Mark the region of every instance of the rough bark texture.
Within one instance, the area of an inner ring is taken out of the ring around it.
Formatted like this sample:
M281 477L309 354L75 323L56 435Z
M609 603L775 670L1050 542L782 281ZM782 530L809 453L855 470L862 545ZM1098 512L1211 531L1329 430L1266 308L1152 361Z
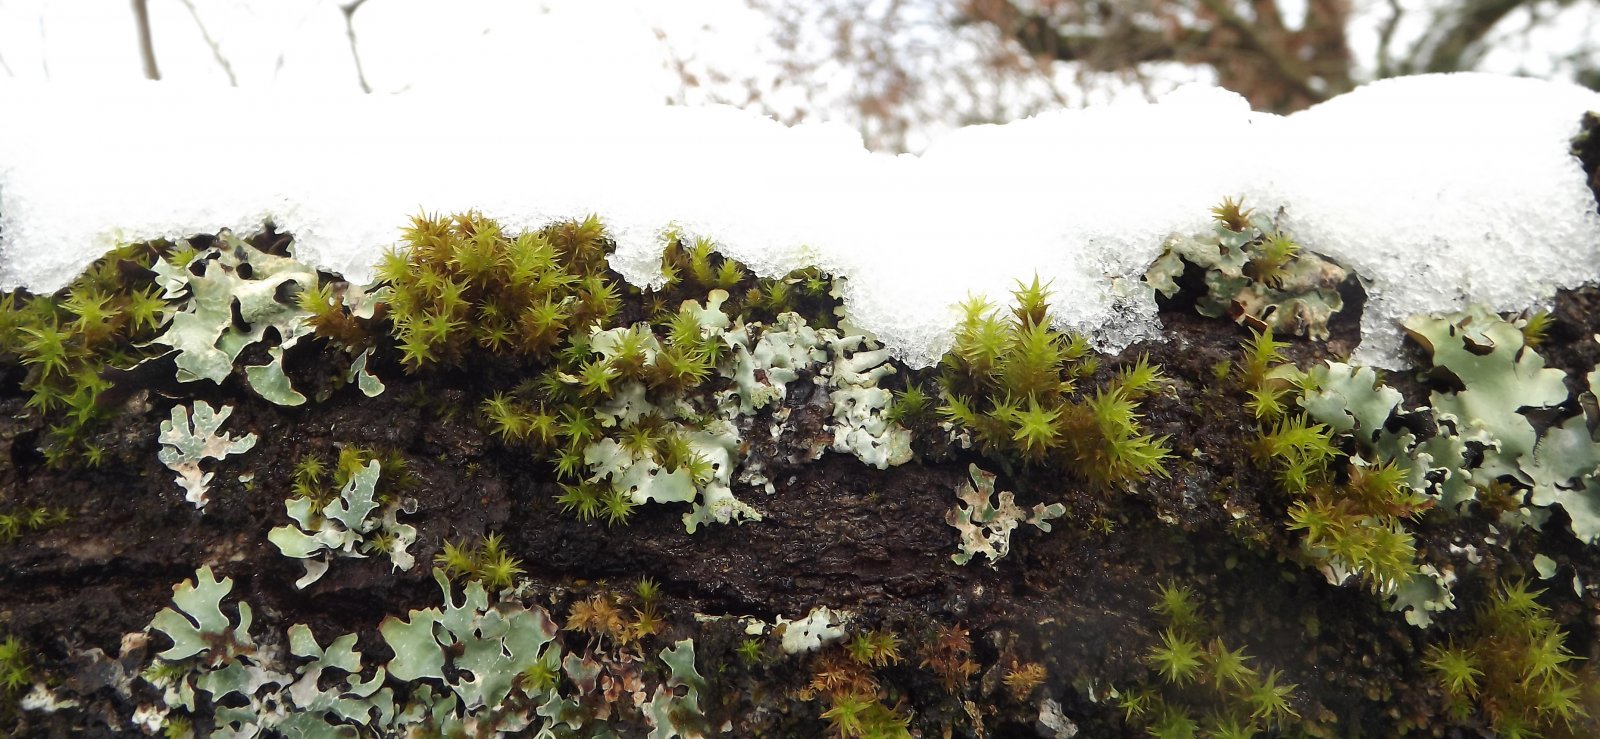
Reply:
M1432 631L1412 628L1356 584L1336 587L1292 557L1296 540L1279 524L1289 499L1248 452L1257 429L1241 390L1213 376L1217 362L1236 358L1247 332L1230 321L1200 318L1180 299L1163 307L1166 339L1101 360L1102 378L1146 352L1172 383L1143 406L1147 431L1170 437L1171 474L1117 491L1100 490L1026 468L1002 470L1000 487L1067 504L1068 514L1050 533L1018 528L1010 555L996 566L952 564L956 535L943 519L971 462L993 463L966 451L879 471L839 454L769 469L776 491L738 490L766 519L684 533L678 505L645 505L627 527L580 521L559 511L550 469L489 436L477 418L482 373L406 372L380 351L374 370L389 388L370 400L349 386L303 408L276 407L245 390L237 375L222 387L182 386L155 371L122 378L123 409L97 439L106 449L102 466L52 469L37 451L44 428L25 411L20 365L0 366L0 504L66 508L71 520L0 546L0 630L27 645L35 677L81 705L53 713L17 710L14 693L3 718L16 736L124 736L135 704L156 699L146 684L129 700L107 687L108 669L89 650L116 657L126 634L143 631L180 582L205 563L238 582L234 594L255 606L258 623L279 630L304 622L323 635L355 631L368 656L388 653L373 627L385 616L438 603L427 563L444 545L497 530L524 565L533 590L560 621L577 599L648 577L661 583L667 630L648 644L695 638L700 672L710 677L709 725L731 724L730 736L820 736L828 732L820 702L801 699L818 658L802 655L751 665L734 655L741 636L733 625L698 623L695 614L798 617L817 605L852 610L861 626L892 629L904 641L902 662L876 670L885 703L904 710L918 736L1058 736L1038 726L1041 698L1054 698L1084 737L1139 736L1113 702L1088 697L1145 678L1164 623L1151 609L1159 585L1178 581L1199 592L1210 629L1298 686L1291 705L1325 735L1472 736L1488 730L1472 721L1446 726L1440 690L1419 663L1423 646L1472 619L1472 608L1499 577L1530 576L1533 553L1545 553L1587 583L1600 582L1600 548L1581 545L1557 525L1506 532L1456 584L1457 610L1442 614ZM297 459L309 451L334 454L340 444L401 452L416 478L419 567L396 573L381 559L343 560L306 592L292 588L301 567L267 543L267 530L286 521L283 505ZM261 436L246 463L221 463L205 513L193 511L157 457L156 427L177 400L195 397L236 407L228 427ZM1578 375L1600 361L1600 291L1587 288L1559 295L1543 352L1552 365ZM950 692L916 655L938 629L955 623L971 631L978 672ZM1600 660L1596 598L1552 585L1544 597L1578 657ZM1460 564L1451 544L1483 541L1492 517L1477 511L1462 517L1425 518L1416 528L1422 558ZM1349 352L1358 339L1360 296L1356 293L1324 342L1293 341L1288 354L1301 367ZM287 361L303 388L331 374L315 344L307 343ZM1043 685L1019 700L1000 683L1014 662L1043 664ZM1387 378L1415 403L1425 396L1415 378L1401 372ZM1592 137L1578 147L1591 174L1600 156ZM798 392L786 401L800 415L817 412ZM750 453L782 460L786 450L756 447ZM1577 737L1600 730L1586 719L1571 728ZM135 652L127 657L137 670L149 656Z

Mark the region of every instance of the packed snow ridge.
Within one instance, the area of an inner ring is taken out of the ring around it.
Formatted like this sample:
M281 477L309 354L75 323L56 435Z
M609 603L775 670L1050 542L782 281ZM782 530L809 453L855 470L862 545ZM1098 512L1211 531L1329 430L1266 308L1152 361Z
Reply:
M194 91L158 85L112 90L0 87L0 287L52 291L117 242L232 230L254 232L266 219L295 236L297 256L361 282L411 214L477 209L517 230L556 219L599 213L620 245L615 267L638 284L659 277L656 262L665 228L708 237L764 275L814 263L847 278L847 303L856 320L914 366L930 365L947 347L956 304L973 292L1004 300L1018 278L1052 281L1059 318L1111 351L1157 333L1155 305L1139 278L1169 234L1207 227L1210 208L1229 195L1282 215L1281 224L1305 246L1354 268L1369 285L1358 361L1395 366L1401 317L1483 303L1497 310L1521 310L1600 275L1600 215L1570 146L1585 112L1600 109L1600 94L1567 84L1471 74L1383 80L1287 118L1252 112L1242 97L1218 88L1185 88L1154 104L1119 104L958 131L919 157L867 153L855 132L829 125L787 127L739 110L719 108L606 109L531 95L482 101L405 95L328 99Z

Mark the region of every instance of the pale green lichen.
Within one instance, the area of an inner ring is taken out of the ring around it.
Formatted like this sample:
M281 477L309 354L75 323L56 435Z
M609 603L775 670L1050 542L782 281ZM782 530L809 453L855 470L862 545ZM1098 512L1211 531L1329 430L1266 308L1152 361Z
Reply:
M1532 486L1529 501L1532 505L1545 506L1558 505L1568 514L1574 536L1586 543L1593 543L1600 538L1600 477L1596 473L1600 468L1600 444L1596 443L1586 417L1579 414L1560 425L1550 427L1535 445L1530 461L1521 466Z
M269 327L278 335L278 343L268 348L269 364L244 368L251 387L267 399L282 405L299 405L307 399L291 387L282 367L282 352L313 332L307 311L301 310L293 299L300 292L318 287L316 271L290 258L267 254L227 231L218 234L218 243L182 267L159 259L153 269L168 301L183 300L182 308L172 313L167 329L152 342L174 348L178 380L188 382L204 379L221 384L229 375L238 356L249 346L264 341Z
M179 302L182 307L172 312L164 331L150 343L173 348L178 381L191 382L203 379L221 384L232 373L236 360L245 349L268 341L269 329L277 340L264 348L269 362L243 368L248 385L263 398L278 405L297 406L308 400L292 386L283 366L284 353L317 330L318 314L306 309L298 298L319 289L319 277L315 269L292 258L268 254L226 230L219 233L215 244L181 265L158 258L152 268L168 302ZM352 317L370 319L386 294L342 283L326 292L337 302L326 307L329 312L348 310ZM382 383L364 369L368 348L353 363L348 375L370 397L382 392Z
M896 371L888 362L889 353L864 332L837 336L828 342L832 363L828 377L829 386L834 389L830 396L833 406L834 430L833 451L851 453L864 463L883 469L911 461L911 432L888 419L888 411L893 401L893 393L877 385L880 380Z
M1545 423L1536 421L1529 411L1551 410L1571 401L1564 371L1548 367L1516 324L1476 305L1456 314L1414 317L1403 324L1410 335L1428 353L1429 365L1423 374L1436 382L1427 407L1407 410L1398 391L1383 384L1373 371L1330 361L1292 380L1301 386L1300 405L1315 420L1355 439L1358 465L1393 465L1407 488L1430 496L1441 510L1453 511L1494 491L1524 505L1502 513L1502 520L1513 525L1542 525L1556 505L1567 513L1573 535L1589 544L1600 539L1600 443L1596 442L1591 411ZM1392 609L1405 611L1408 622L1421 627L1431 623L1432 613L1453 607L1452 571L1423 564L1416 574L1388 588ZM1581 408L1595 408L1592 391L1579 398ZM1347 575L1336 567L1328 574L1335 582ZM1597 369L1585 377L1592 383L1600 373Z
M709 686L696 667L694 641L682 639L658 653L667 675L651 690L640 679L634 658L597 652L562 653L557 626L545 610L502 598L495 603L480 583L470 582L457 597L442 570L433 572L443 595L443 605L384 619L377 630L394 657L385 664L366 667L354 633L342 635L324 647L306 624L288 628L288 658L250 636L252 610L240 602L236 621L223 614L223 602L234 586L231 577L218 580L204 567L194 579L174 587L174 606L159 613L149 628L167 636L174 645L161 652L144 677L163 692L161 711L213 711L216 736L350 737L482 733L551 737L582 729L590 736L615 736L607 721L626 712L652 726L651 736L668 739L704 736L703 697ZM603 706L591 699L601 694L601 678L615 675L630 675L629 703Z
M830 390L833 422L831 447L880 468L910 461L910 432L885 418L893 394L875 384L894 370L887 353L867 335L813 327L797 313L781 313L770 327L756 321L736 321L721 310L728 299L723 290L711 290L703 302L685 301L678 311L699 325L702 338L729 348L715 368L732 386L711 394L712 405L703 404L700 394L653 399L643 382L619 382L607 399L595 404L594 414L602 427L618 432L587 445L582 452L590 483L628 496L632 503L689 502L692 509L682 517L690 534L705 524L762 520L759 511L733 494L733 479L762 484L761 461L741 457L739 451L753 415L772 408L772 438L782 437L789 411L783 405L792 384L806 380ZM615 361L627 348L646 369L655 366L663 346L645 322L631 326L591 330L587 349L605 362ZM669 466L659 452L624 443L622 438L644 421L661 425L652 432L681 440L698 460L699 472L684 465Z
M380 473L380 463L375 460L367 463L352 475L340 491L336 500L316 511L315 500L305 497L290 498L285 504L289 516L298 525L273 527L267 537L285 556L304 560L306 574L294 584L302 589L317 581L328 569L330 559L336 557L365 557L369 553L362 549L383 542L378 553L388 557L396 570L410 570L416 559L406 549L416 541L416 528L399 522L400 500L381 504L376 500L376 488Z
M735 383L741 414L750 415L762 408L782 403L788 394L788 385L800 378L802 372L813 371L828 359L825 340L820 336L817 328L810 326L800 314L790 312L779 315L773 325L762 330L760 324L746 323L726 332L725 337L734 352L732 379ZM758 337L752 346L751 329L757 330Z
M1371 445L1384 430L1386 422L1403 400L1400 392L1381 383L1375 371L1368 367L1357 367L1337 362L1327 362L1308 370L1304 384L1307 390L1300 399L1301 407L1336 433L1351 433Z
M486 591L477 581L468 584L459 603L454 600L448 580L436 572L445 600L443 607L411 611L407 619L385 618L379 629L396 656L387 668L393 677L406 682L427 678L444 681L462 701L462 707L469 712L498 707L512 692L519 674L542 661L556 633L556 626L542 609L529 610L505 604L490 608ZM445 672L447 656L454 668L449 679ZM512 724L526 724L526 717Z
M1405 483L1411 489L1430 495L1443 507L1453 510L1474 497L1470 470L1465 462L1468 451L1464 440L1447 426L1421 440L1405 425L1390 426L1390 421L1397 416L1432 412L1405 409L1400 392L1382 382L1374 370L1331 361L1314 367L1296 380L1301 386L1300 405L1314 419L1337 433L1348 433L1379 463L1394 465L1405 473Z
M359 390L367 397L377 397L387 388L382 381L368 369L367 365L373 349L367 348L357 354L346 376L346 381L357 383Z
M158 653L159 664L181 664L189 666L169 674L157 670L149 673L164 692L164 702L170 707L195 711L197 692L208 694L215 700L237 693L249 696L264 685L283 682L281 677L264 670L257 655L257 645L249 633L254 615L248 604L239 603L236 623L222 611L222 602L232 590L233 578L216 579L208 565L198 570L194 580L187 580L173 587L173 608L163 608L150 623L150 629L161 632L172 642L172 646Z
M780 639L782 650L787 654L815 651L825 644L837 641L845 636L844 626L854 617L850 612L832 609L824 605L814 608L799 620L790 620L782 616L776 617L771 628L771 634ZM747 633L753 633L747 627Z
M1570 400L1564 371L1548 367L1517 326L1480 306L1461 313L1439 317L1418 317L1404 323L1408 333L1428 350L1435 372L1444 373L1459 389L1435 390L1429 397L1443 436L1459 439L1445 453L1446 462L1455 463L1458 447L1464 454L1467 445L1482 450L1482 459L1463 475L1480 489L1510 482L1528 490L1527 503L1542 509L1559 505L1568 515L1574 536L1588 544L1600 539L1600 446L1595 439L1595 419L1587 412L1551 424L1540 432L1527 411L1554 408ZM1590 386L1578 405L1593 409L1593 383L1600 369L1585 375ZM1509 519L1514 523L1542 523L1538 511L1525 511ZM1446 504L1465 499L1465 492L1446 492Z
M1423 564L1418 568L1418 572L1405 582L1397 584L1389 610L1403 613L1406 622L1418 628L1427 628L1432 625L1434 614L1455 608L1456 604L1452 588L1456 579L1454 572L1447 568L1442 571L1432 565Z
M200 464L205 459L220 460L230 455L241 454L253 448L258 437L252 432L236 438L218 431L234 409L227 405L216 411L202 399L194 402L192 424L188 409L181 405L173 407L170 419L161 423L158 441L163 445L157 456L165 466L177 473L176 483L185 490L185 499L202 510L208 501L209 486L214 473L202 471Z
M704 735L695 727L703 720L701 695L709 690L709 685L696 669L694 643L691 639L678 640L672 647L662 649L658 657L669 669L669 677L642 707L646 719L652 728L648 739L696 739Z
M1172 297L1180 290L1176 280L1184 272L1186 263L1203 268L1207 292L1197 298L1196 309L1207 317L1229 317L1238 321L1321 340L1329 338L1328 321L1344 307L1339 288L1350 276L1346 269L1303 250L1267 216L1239 210L1235 204L1233 220L1220 218L1209 232L1170 236L1161 254L1146 272L1146 282L1163 296Z
M1562 371L1546 368L1543 357L1526 346L1521 330L1479 305L1465 312L1441 317L1415 317L1402 324L1410 336L1428 351L1434 368L1449 372L1464 388L1458 391L1433 391L1429 398L1441 424L1450 424L1463 440L1484 446L1483 461L1475 468L1474 479L1485 483L1506 474L1531 482L1520 469L1520 459L1532 453L1539 435L1522 409L1553 407L1568 399Z

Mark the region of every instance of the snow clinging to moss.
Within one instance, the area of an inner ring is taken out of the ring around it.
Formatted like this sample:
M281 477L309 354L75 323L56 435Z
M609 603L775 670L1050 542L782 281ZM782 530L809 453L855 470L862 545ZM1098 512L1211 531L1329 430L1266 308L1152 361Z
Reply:
M1052 280L1059 319L1111 351L1156 334L1155 305L1139 277L1170 233L1205 227L1209 209L1227 195L1283 214L1281 222L1303 245L1352 267L1369 285L1359 360L1393 366L1402 317L1479 302L1504 311L1526 307L1600 275L1600 216L1569 145L1584 112L1600 108L1600 94L1565 84L1470 74L1383 80L1291 117L1252 113L1243 99L1221 89L1185 88L1155 104L1125 103L958 131L919 157L869 154L853 132L836 126L785 126L728 108L616 109L515 90L495 100L414 95L318 98L149 86L115 89L0 87L0 287L53 291L116 242L231 230L249 233L267 219L296 236L298 256L361 281L410 214L478 209L517 230L555 219L599 213L620 246L614 265L636 283L654 279L661 232L670 227L711 238L764 275L814 263L847 277L847 300L856 320L912 365L930 364L947 347L956 304L972 292L1005 299L1016 278Z

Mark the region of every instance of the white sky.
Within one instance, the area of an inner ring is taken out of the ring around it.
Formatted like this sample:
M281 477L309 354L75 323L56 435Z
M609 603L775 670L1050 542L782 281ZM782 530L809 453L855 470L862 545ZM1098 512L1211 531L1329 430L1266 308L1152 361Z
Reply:
M500 96L579 97L587 103L655 103L681 93L680 80L666 66L668 53L691 59L693 70L715 69L736 77L768 81L778 75L768 20L739 0L369 0L354 16L366 76L375 91L439 90ZM192 84L228 85L229 77L200 30L203 23L239 85L310 91L347 91L359 88L339 5L349 0L149 0L153 34L163 79ZM142 78L130 0L0 0L0 75L22 80L135 81ZM1569 79L1574 65L1567 52L1600 37L1600 3L1573 2L1560 9L1554 1L1534 5L1541 13L1518 9L1493 35L1501 40L1480 66L1482 70ZM1358 0L1349 38L1359 67L1370 74L1380 25L1396 6L1404 10L1394 44L1402 49L1430 29L1434 12L1451 0ZM849 119L847 96L825 92L846 75L806 81L825 91L811 98L812 119ZM766 84L771 109L789 110L808 105L792 86ZM1116 96L1114 89L1066 95L1073 104ZM1210 78L1190 71L1170 70L1156 75L1176 82ZM1290 22L1304 14L1304 0L1281 1ZM1007 87L1002 96L1039 96L1043 88ZM917 139L916 151L949 126L935 126ZM1065 68L1057 70L1058 90L1072 74ZM999 105L997 114L1030 106ZM948 63L960 64L960 53L947 53Z
M506 95L598 94L609 100L661 102L677 83L663 65L661 46L652 30L655 19L644 8L656 5L619 0L557 0L550 2L507 0L371 0L354 15L359 48L369 81L375 92L446 89ZM195 9L241 87L265 86L315 91L360 89L338 3L327 0L193 0ZM32 81L136 81L143 77L129 0L8 0L0 3L0 53L10 77ZM226 86L230 81L186 5L178 0L150 0L152 33L163 80ZM726 20L752 17L739 0L692 0L659 4L675 9L666 19L672 24L692 23L702 17Z

